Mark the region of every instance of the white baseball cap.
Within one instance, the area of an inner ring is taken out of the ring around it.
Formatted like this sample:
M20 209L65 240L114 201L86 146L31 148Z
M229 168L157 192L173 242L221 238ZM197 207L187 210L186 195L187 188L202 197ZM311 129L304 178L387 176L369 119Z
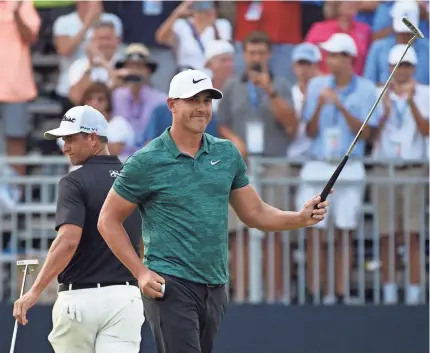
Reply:
M412 24L418 28L417 24L419 23L420 12L418 3L415 1L408 1L402 0L404 1L396 1L393 5L391 9L391 15L393 20L393 24L392 22L394 32L399 33L406 33L411 31L408 28L403 22L403 17L406 17Z
M214 88L211 80L207 74L201 71L197 70L190 70L183 71L175 75L171 81L169 91L169 98L178 99L183 99L192 97L203 91L209 91L212 95L211 99L221 99L223 96L222 92Z
M407 46L406 44L398 44L391 48L389 52L388 61L390 65L396 65L402 56ZM415 64L416 66L418 61L417 57L416 52L413 47L410 47L402 60L402 62L406 62L411 64L415 66Z
M232 44L227 41L223 40L216 40L212 42L207 46L207 50L205 52L205 64L206 64L213 58L219 55L226 54L233 54L234 52L234 48Z
M320 45L320 47L328 52L333 53L345 53L355 57L357 56L357 48L355 43L352 37L345 33L335 33L325 42Z
M99 136L107 137L108 123L103 115L97 110L90 106L86 105L84 106L77 106L68 110L63 117L59 127L55 129L47 131L44 134L45 139L54 140L60 137L67 136L83 132L86 133L95 133Z

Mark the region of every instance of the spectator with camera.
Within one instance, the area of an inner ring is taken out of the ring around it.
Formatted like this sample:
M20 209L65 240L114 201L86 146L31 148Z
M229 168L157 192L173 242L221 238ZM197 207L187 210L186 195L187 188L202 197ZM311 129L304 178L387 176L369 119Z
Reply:
M154 108L162 103L166 104L167 94L157 90L150 86L150 80L151 76L156 70L158 65L150 59L150 51L142 44L130 44L125 51L124 60L118 63L116 67L122 70L122 75L117 77L117 83L118 87L113 90L113 111L115 115L123 116L131 125L135 133L136 138L134 147L126 148L126 152L130 154L143 147L143 136L149 122L151 114Z
M383 98L384 114L380 122L373 152L374 157L381 159L396 159L407 162L395 168L394 175L383 165L375 167L372 172L377 177L418 178L426 175L426 169L417 161L427 158L426 144L429 134L429 101L430 93L429 86L421 84L413 78L419 60L414 49L410 47L395 73L388 89ZM420 297L420 258L425 254L420 252L419 237L424 211L421 201L426 192L421 184L408 185L409 199L405 199L404 189L406 186L394 185L391 190L394 194L394 198L390 199L390 185L374 185L373 195L379 197L373 201L378 208L379 220L383 291L383 303L388 304L396 304L398 300L398 290L395 272L390 273L390 268L396 268L395 263L396 254L394 253L397 246L389 246L405 241L409 236L409 281L405 290L405 300L408 305L418 304ZM391 72L404 53L406 45L397 44L390 50L387 63ZM394 225L390 224L390 215L395 211ZM403 206L390 211L390 205L402 205ZM392 225L394 234L389 233ZM402 234L403 229L407 234Z
M64 113L75 105L68 99L70 86L69 73L69 68L77 59L85 57L88 43L90 42L92 35L92 27L98 22L110 22L114 25L116 36L122 38L122 25L121 21L116 15L103 12L103 2L99 0L92 1L76 1L76 11L66 15L58 17L53 26L53 32L56 51L60 58L59 69L59 76L55 94L62 104Z
M83 92L94 82L102 82L108 84L113 81L116 74L115 69L116 63L121 59L120 46L120 39L116 33L115 27L112 22L99 22L94 25L92 37L86 48L86 57L78 59L70 66L68 74L70 91L69 96L70 101L76 104L81 100Z

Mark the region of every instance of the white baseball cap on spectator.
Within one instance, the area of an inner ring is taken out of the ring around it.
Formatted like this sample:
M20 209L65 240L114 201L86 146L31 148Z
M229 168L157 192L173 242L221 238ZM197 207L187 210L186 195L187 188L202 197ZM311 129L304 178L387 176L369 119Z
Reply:
M63 117L59 127L55 129L47 131L44 134L45 139L52 140L62 137L80 133L96 133L98 136L107 137L108 123L103 115L97 110L90 106L86 105L84 106L77 106L68 110Z
M356 58L357 54L357 48L355 43L352 37L347 34L343 33L336 33L331 36L328 40L320 45L321 48L330 53L345 53Z
M407 45L405 44L398 44L391 48L389 52L388 61L390 65L396 65L398 61L399 61L406 49ZM408 51L406 53L402 61L402 63L404 62L409 63L415 66L417 65L418 61L415 49L411 46Z
M292 60L293 62L304 61L312 63L318 63L320 62L322 57L319 49L316 45L309 43L302 43L295 46L292 53Z
M402 21L403 17L407 17L408 19L413 25L418 27L419 21L420 12L419 7L417 1L408 1L402 0L404 1L396 1L393 5L391 9L391 14L393 21L392 25L394 32L399 33L409 33L410 31L406 25Z
M205 73L201 71L197 70L193 70L189 69L181 72L175 75L171 81L169 91L169 98L176 99L184 99L192 97L203 91L207 91L211 93L211 99L221 99L223 96L222 92L214 88L211 80L209 76Z
M227 41L223 40L215 40L208 45L207 44L207 49L205 52L205 65L213 58L219 55L226 54L233 54L234 52L234 48L232 44Z

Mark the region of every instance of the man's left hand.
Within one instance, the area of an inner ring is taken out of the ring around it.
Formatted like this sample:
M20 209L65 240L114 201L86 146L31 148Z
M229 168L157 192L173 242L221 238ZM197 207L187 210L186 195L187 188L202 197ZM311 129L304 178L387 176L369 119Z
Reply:
M40 295L35 292L35 291L31 289L26 293L14 303L13 315L16 320L22 325L26 325L28 322L26 315L27 315L27 311L34 306L39 298Z
M314 225L322 221L326 216L329 203L328 201L321 202L321 197L322 196L318 195L306 203L303 208L300 212L300 216L302 220L302 227L306 227ZM334 191L332 189L331 193ZM314 207L317 206L317 208Z

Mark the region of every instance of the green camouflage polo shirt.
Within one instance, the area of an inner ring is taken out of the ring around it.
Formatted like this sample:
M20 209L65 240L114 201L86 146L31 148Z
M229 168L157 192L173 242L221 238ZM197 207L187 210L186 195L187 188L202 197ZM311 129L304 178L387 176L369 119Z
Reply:
M208 134L204 134L201 148L194 158L180 152L170 135L169 128L161 136L155 139L127 160L115 181L113 187L117 194L130 202L137 204L142 217L142 229L145 252L144 263L149 269L199 283L212 284L225 284L228 280L228 203L231 190L245 187L249 182L246 172L246 165L240 153L230 141L216 138Z

